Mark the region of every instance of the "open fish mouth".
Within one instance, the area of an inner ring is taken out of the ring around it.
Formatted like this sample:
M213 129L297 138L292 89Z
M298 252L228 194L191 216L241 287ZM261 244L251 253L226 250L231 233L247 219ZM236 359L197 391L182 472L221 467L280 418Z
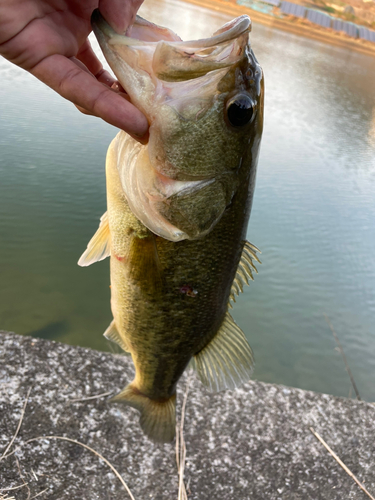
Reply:
M200 77L219 70L226 70L243 59L245 48L248 42L248 34L251 30L251 19L245 15L241 16L226 24L208 38L190 41L184 41L170 29L158 26L137 16L133 26L127 30L128 34L120 35L115 32L96 8L92 15L92 27L107 60L119 81L130 97L133 103L142 110L151 122L155 112L162 101L178 99L188 90L191 98L197 97L197 93L204 96L210 95L220 79L221 74L215 74L207 81L190 82ZM172 82L189 82L187 87L179 85L173 86Z
M171 30L151 23L137 16L133 26L123 35L117 34L103 18L98 9L92 14L92 26L106 59L131 100L148 118L150 125L149 144L141 146L133 140L124 136L118 142L118 170L123 189L131 209L138 219L155 234L172 241L202 237L210 231L218 221L233 197L235 180L234 172L241 166L241 158L229 152L234 148L229 135L236 136L237 131L229 130L224 117L227 99L237 92L236 87L244 88L245 98L251 101L246 89L247 81L245 75L250 56L248 36L251 29L251 22L249 16L241 16L226 24L208 38L184 42ZM208 206L203 197L213 197L214 202ZM230 160L226 161L224 156L231 156ZM234 141L239 143L238 134Z

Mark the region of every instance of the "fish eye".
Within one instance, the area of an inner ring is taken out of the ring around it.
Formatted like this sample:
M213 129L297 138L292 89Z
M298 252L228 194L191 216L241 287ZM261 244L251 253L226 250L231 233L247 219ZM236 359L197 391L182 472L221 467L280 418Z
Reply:
M228 119L231 125L235 127L241 127L251 122L255 114L254 104L252 100L248 95L244 94L240 94L231 99L227 104L226 110Z

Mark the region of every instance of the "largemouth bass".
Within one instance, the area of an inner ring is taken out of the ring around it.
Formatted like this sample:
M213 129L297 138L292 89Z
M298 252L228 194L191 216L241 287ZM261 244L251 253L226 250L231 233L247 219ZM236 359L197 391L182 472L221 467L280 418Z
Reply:
M78 263L85 266L110 256L112 322L104 335L132 355L136 371L135 378L115 399L139 410L141 428L154 441L170 442L175 434L176 384L189 363L193 358L200 379L212 391L234 388L250 378L253 364L252 351L243 333L227 311L230 304L252 277L257 248L245 240L255 183L255 176L263 125L263 74L249 44L250 18L242 16L225 25L209 38L184 42L173 32L137 17L130 35L117 35L96 10L91 22L105 57L131 100L147 117L150 124L148 145L142 145L123 132L119 133L109 147L106 163L107 195L107 211L101 219L99 228Z

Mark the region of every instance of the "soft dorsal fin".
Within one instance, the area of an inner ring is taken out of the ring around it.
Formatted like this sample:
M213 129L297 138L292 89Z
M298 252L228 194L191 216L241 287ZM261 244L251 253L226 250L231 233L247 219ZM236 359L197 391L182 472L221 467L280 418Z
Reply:
M234 389L250 379L253 368L253 356L252 351L242 331L234 321L228 311L218 332L208 345L196 355L194 359L199 378L206 387L212 392L216 392L227 389Z
M120 334L116 326L115 321L116 320L112 320L112 321L104 333L104 337L108 340L119 345L122 350L129 353L129 349L127 344L125 340Z
M255 259L258 263L262 263L261 262L255 252L261 253L259 249L254 245L247 241L245 241L244 244L241 257L234 280L231 288L230 295L230 300L235 301L235 296L240 294L243 290L243 285L248 285L250 280L254 280L252 271L258 272L253 262ZM229 301L229 307L233 307L232 306Z
M78 262L78 265L85 267L102 260L110 255L110 232L109 228L108 215L106 211L100 220L99 228L89 242L86 250L82 255Z

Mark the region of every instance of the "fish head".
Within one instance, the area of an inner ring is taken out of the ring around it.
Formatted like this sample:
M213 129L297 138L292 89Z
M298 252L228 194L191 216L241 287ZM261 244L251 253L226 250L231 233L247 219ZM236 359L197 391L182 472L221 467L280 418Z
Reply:
M249 16L241 16L226 24L209 38L184 42L173 32L137 17L133 27L124 35L116 34L96 10L92 19L93 28L107 61L132 101L147 117L150 125L148 146L135 145L129 152L129 140L124 139L118 167L123 188L133 212L152 232L172 241L201 238L211 231L229 205L239 186L250 176L254 176L263 123L263 72L250 47L249 38L251 23Z

